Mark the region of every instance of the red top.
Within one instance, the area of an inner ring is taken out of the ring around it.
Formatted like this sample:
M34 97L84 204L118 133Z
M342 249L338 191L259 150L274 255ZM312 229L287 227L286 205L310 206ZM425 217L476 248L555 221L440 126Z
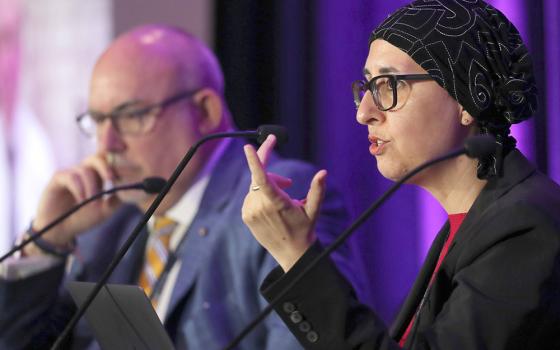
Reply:
M450 225L450 229L449 234L440 253L437 263L430 279L429 286L432 282L439 269L442 262L447 254L455 235L464 219L467 213L460 213L458 214L452 214L448 215ZM398 344L403 347L414 323L416 314L414 315L408 325L406 330L400 340Z

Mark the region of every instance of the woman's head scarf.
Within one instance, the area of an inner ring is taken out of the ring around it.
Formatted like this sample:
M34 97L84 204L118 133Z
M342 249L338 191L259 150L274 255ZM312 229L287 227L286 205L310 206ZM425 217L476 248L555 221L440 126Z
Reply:
M537 109L537 90L530 56L515 26L498 10L481 0L418 0L401 8L387 18L370 36L370 45L373 40L382 39L401 49L423 68L453 97L475 118L482 132L494 135L499 145L499 153L506 153L515 147L515 139L508 134L511 124L518 123L531 117ZM499 174L502 154L479 162L478 176L484 179Z

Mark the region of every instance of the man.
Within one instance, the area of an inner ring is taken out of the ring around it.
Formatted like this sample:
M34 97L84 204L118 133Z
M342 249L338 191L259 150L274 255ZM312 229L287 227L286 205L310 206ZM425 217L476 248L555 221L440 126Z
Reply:
M45 190L31 229L39 230L63 212L107 186L134 183L152 175L168 178L188 148L197 140L207 134L232 130L233 124L223 96L223 77L216 58L202 43L180 30L164 26L151 25L137 28L119 37L102 55L95 66L91 81L88 112L77 117L82 130L97 137L97 152L76 166L56 173ZM266 304L258 295L258 285L275 263L249 234L240 217L242 202L250 183L250 174L246 168L240 142L228 140L208 143L198 151L159 207L146 232L134 245L111 276L110 283L140 284L147 292L177 349L219 349L229 342ZM137 191L125 191L88 205L46 234L41 241L26 248L20 261L41 259L41 269L25 276L0 282L0 347L11 349L48 346L60 332L75 309L62 285L66 253L75 253L69 279L97 281L115 253L155 197ZM254 331L241 346L246 349L284 349L299 348L296 341L276 317L269 317L265 325ZM314 169L300 162L276 159L269 161L272 171L295 180L288 190L295 198L304 198ZM319 224L319 235L327 241L342 229L345 213L340 201L328 194ZM73 333L71 344L75 349L92 346L92 335L82 323ZM178 259L161 284L156 282L167 253L166 244ZM155 254L162 258L159 269L150 265ZM168 232L163 235L160 226L165 226ZM159 224L164 216L167 224Z

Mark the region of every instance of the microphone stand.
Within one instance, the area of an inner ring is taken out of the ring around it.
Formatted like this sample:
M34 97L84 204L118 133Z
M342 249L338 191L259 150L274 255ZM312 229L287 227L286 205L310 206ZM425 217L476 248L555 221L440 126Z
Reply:
M159 193L125 242L107 268L82 305L80 306L56 341L51 348L51 350L61 349L63 342L68 336L81 317L93 301L112 273L149 220L190 160L201 145L209 140L228 137L247 138L257 138L262 141L267 128L260 127L257 131L246 131L226 132L211 134L204 137L199 140L191 147L177 166L163 188Z
M261 322L268 315L284 296L316 266L319 262L323 260L347 240L349 236L370 217L373 212L382 204L398 189L408 180L425 169L437 163L465 154L471 157L479 158L487 155L492 152L495 147L495 142L492 137L482 136L475 136L466 141L465 147L429 161L417 167L396 182L380 197L355 220L347 229L342 232L332 244L327 247L313 260L287 285L279 293L234 339L223 350L231 350Z

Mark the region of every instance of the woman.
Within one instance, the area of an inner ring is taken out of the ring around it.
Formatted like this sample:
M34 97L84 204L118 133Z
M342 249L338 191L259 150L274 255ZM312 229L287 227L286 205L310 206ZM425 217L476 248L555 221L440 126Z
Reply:
M315 349L396 349L401 347L419 349L543 349L560 347L560 187L537 171L515 147L515 141L509 134L510 125L528 119L536 110L536 91L530 57L516 29L499 11L480 0L416 1L394 13L373 32L370 38L370 50L364 68L365 80L353 83L358 122L368 127L371 152L382 175L395 181L419 165L461 146L466 138L475 134L492 134L497 140L497 152L481 162L462 156L431 167L408 181L422 187L434 196L448 213L449 219L436 238L419 275L392 328L388 330L376 314L357 301L351 288L328 261L321 263L281 300L276 310L304 346ZM325 187L325 170L317 173L310 186L308 197L303 201L291 200L283 191L290 181L265 172L267 158L275 142L269 138L257 152L249 145L244 149L254 179L243 209L243 218L259 242L271 253L280 266L269 275L261 288L268 301L273 298L322 250L315 241L313 226Z

